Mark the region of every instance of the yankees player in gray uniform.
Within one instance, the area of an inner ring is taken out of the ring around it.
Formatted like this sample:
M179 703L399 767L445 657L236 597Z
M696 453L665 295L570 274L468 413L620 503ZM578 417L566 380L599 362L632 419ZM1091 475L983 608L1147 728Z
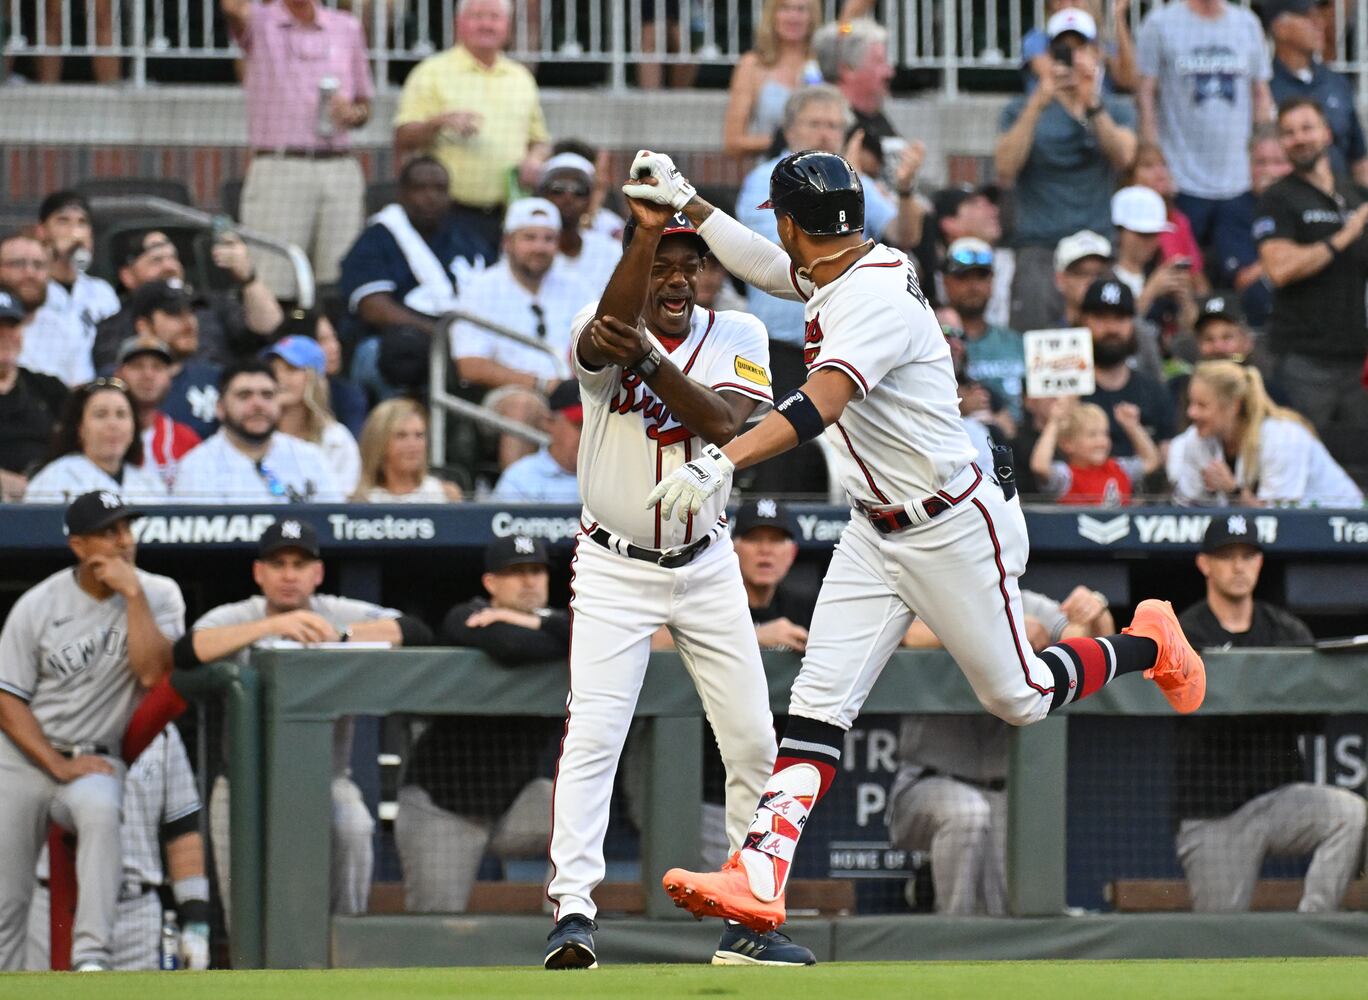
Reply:
M28 909L35 882L35 868L50 819L77 834L76 872L80 889L73 928L72 969L92 971L111 968L111 943L122 877L119 829L126 765L118 756L125 728L141 695L172 668L172 644L184 631L184 600L175 581L137 569L130 521L139 516L110 491L81 494L65 511L65 526L77 566L59 571L19 597L0 635L0 846L0 971L22 968Z
M159 969L163 905L162 886L172 890L180 922L180 968L207 969L209 962L209 895L199 823L201 806L188 756L177 728L169 724L129 766L125 782L122 831L123 874L112 948L115 971L143 971ZM45 851L38 870L39 881L29 913L27 968L37 971L50 968L50 926L47 855Z
M253 565L253 578L262 593L245 600L216 607L199 618L175 649L176 666L183 669L231 657L245 664L253 646L278 639L307 643L360 641L389 643L395 646L432 644L432 632L424 623L396 610L349 598L315 593L323 580L324 570L317 532L306 520L285 517L265 529L259 541L258 556ZM372 881L374 821L349 773L353 730L351 719L340 719L334 734L332 796L332 912L347 914L365 913ZM229 790L226 778L217 779L210 796L211 840L220 886L229 884Z

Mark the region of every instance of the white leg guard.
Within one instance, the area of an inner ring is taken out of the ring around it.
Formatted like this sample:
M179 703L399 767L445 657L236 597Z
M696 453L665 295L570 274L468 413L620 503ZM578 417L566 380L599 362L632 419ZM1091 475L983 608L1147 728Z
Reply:
M798 841L820 787L820 773L815 765L802 763L788 766L770 777L739 854L753 895L763 902L773 902L783 895Z

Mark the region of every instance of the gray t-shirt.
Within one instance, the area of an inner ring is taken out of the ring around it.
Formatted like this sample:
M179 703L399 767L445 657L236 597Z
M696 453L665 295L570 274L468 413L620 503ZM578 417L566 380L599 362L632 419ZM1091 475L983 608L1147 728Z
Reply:
M1066 236L1085 229L1107 234L1112 231L1110 199L1120 180L1103 151L1092 123L1075 118L1057 101L1053 101L1039 114L1027 159L1014 185L1015 217L1012 240L1014 246L1054 246ZM1113 122L1133 130L1136 122L1133 105L1127 100L1104 94L1101 100ZM1018 96L1003 110L999 129L1005 133L1019 118L1028 98Z
M355 623L401 617L401 612L356 599L324 594L315 594L310 599L309 609L322 617L339 631ZM265 597L260 594L241 601L219 606L208 611L193 624L192 631L244 624L261 620L270 616ZM335 727L332 758L333 774L340 777L349 774L353 728L353 719L344 716ZM247 665L253 647L248 645L231 657L243 666ZM257 645L270 645L275 641L268 637Z
M1271 78L1271 64L1260 23L1251 11L1227 3L1222 17L1210 19L1197 16L1185 2L1172 2L1153 10L1144 20L1137 39L1137 58L1141 75L1157 78L1157 114L1160 143L1179 192L1207 199L1226 199L1238 196L1251 188L1247 147L1252 128L1252 83Z
M936 714L903 716L898 751L901 769L913 768L918 773L929 768L946 775L982 782L1006 779L1009 725L990 715L973 716ZM1051 643L1060 639L1068 622L1058 602L1038 593L1022 590L1023 614L1038 621L1045 627Z
M118 593L99 601L78 586L75 569L66 567L20 596L0 632L0 689L26 701L49 741L67 743L101 742L117 754L129 719L144 691L128 664L127 600ZM173 642L184 633L185 603L179 587L172 579L138 570L136 572L159 631Z

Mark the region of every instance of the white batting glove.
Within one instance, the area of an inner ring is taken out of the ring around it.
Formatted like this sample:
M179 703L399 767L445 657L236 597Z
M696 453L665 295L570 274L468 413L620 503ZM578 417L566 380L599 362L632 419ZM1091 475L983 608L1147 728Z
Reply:
M680 212L696 194L696 189L681 173L668 155L640 149L631 165L630 176L634 179L621 187L625 196L669 206ZM648 179L654 179L655 183L644 183Z
M734 469L734 465L716 445L709 444L704 447L703 456L680 467L659 483L648 497L647 510L660 502L662 517L667 520L677 508L680 522L685 522L691 514L696 514L704 502L721 490L727 479Z
M190 970L205 970L209 968L210 960L210 951L209 928L207 924L191 922L182 927L180 938L180 949L181 967Z

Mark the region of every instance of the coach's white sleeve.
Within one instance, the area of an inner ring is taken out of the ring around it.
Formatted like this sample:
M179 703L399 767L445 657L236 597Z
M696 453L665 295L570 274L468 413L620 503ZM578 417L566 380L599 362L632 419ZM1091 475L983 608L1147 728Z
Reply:
M613 392L621 377L619 366L609 364L597 369L586 368L578 353L578 342L581 336L585 335L597 312L599 302L595 300L577 313L571 322L569 353L574 374L580 384L582 394L605 398Z
M29 702L32 698L38 682L38 635L42 596L33 589L19 598L9 615L0 634L0 690Z
M734 392L754 400L758 405L752 416L762 416L774 402L770 370L768 337L763 323L751 315L737 312L724 312L717 315L715 322L724 328L718 331L724 338L721 349L714 354L707 370L702 374L709 386L716 391Z
M698 227L698 231L720 263L730 272L755 288L779 298L805 302L811 295L814 286L798 277L789 256L771 241L752 231L720 209L715 211Z
M145 595L159 630L167 639L173 642L180 638L185 632L185 603L181 590L174 580L167 577L139 571Z

